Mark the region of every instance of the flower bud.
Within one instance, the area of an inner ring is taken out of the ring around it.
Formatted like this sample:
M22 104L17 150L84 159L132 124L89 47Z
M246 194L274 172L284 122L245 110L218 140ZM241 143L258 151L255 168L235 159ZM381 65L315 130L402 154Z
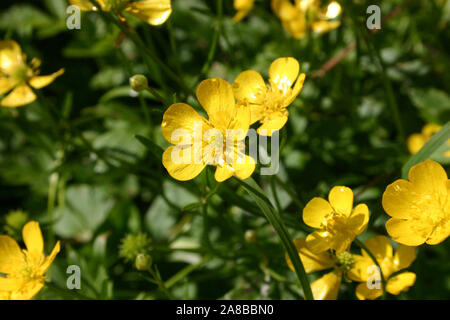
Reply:
M147 87L148 89L148 82L147 78L143 75L138 74L133 76L129 79L130 85L134 91L139 92L145 90Z
M253 230L247 230L245 233L245 241L249 243L257 241L256 240L256 232Z
M140 271L144 271L149 270L152 264L152 259L150 255L146 254L138 254L136 258L135 263L136 268Z

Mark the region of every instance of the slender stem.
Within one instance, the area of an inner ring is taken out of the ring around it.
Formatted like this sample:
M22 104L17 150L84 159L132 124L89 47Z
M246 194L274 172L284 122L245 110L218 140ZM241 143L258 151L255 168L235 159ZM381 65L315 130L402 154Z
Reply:
M383 272L379 263L376 258L370 250L365 246L363 242L356 238L355 238L354 242L369 255L372 260L379 269L380 276L381 278L383 295L383 299L387 298L386 297L386 281L384 277Z
M181 270L165 282L165 286L167 289L171 287L176 283L184 278L192 272L203 265L204 264L211 259L207 256L204 256L198 263L189 265Z
M155 282L158 286L161 291L163 291L168 298L168 299L173 300L174 300L174 298L170 292L168 290L158 271L154 272L153 268L149 268L148 271L151 275Z
M305 297L305 299L310 300L314 299L308 279L303 265L299 257L297 250L287 229L283 221L270 202L264 192L252 178L243 181L237 178L234 178L239 184L243 186L260 208L263 213L278 235L288 255L291 260L298 278L302 286Z

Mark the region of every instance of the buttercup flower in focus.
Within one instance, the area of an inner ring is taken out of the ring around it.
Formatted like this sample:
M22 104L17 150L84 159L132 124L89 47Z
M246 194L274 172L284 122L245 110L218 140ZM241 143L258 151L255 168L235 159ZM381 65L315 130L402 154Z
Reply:
M0 299L15 300L26 300L31 299L41 290L44 285L45 274L60 250L59 240L48 257L43 254L44 246L43 237L38 222L30 221L24 227L22 231L23 239L26 246L26 250L21 250L17 242L9 236L0 235L0 273L5 274L6 278L0 275Z
M123 0L97 0L97 3L101 6L101 10L115 12L123 21L125 19L121 12L129 13L138 18L152 25L161 25L167 20L172 12L171 0L145 0L141 1ZM98 10L90 0L70 0L70 4L78 6L81 10L88 11L94 11Z
M333 269L333 270L311 283L311 288L315 300L337 300L339 288L343 276L347 276L348 271L353 267L353 255L347 251L337 254L332 254L328 251L317 253L310 251L307 247L305 238L298 238L293 240L296 247L300 258L304 266L306 274L322 270ZM287 264L292 271L294 271L293 265L287 254L285 256Z
M415 248L403 245L399 245L394 255L392 246L389 239L385 236L375 236L365 242L365 245L375 257L380 266L383 275L386 280L386 291L393 295L397 295L404 291L409 289L415 283L416 277L415 273L411 272L402 272L392 276L391 275L410 266L416 258ZM361 250L361 255L353 255L355 263L353 267L348 274L349 278L360 283L356 289L356 295L360 300L369 299L376 299L382 295L382 289L374 287L368 288L368 280L375 275L375 266L373 261L365 250ZM371 285L375 285L373 282Z
M217 78L202 81L197 89L197 99L208 115L209 120L202 117L190 106L184 103L177 103L170 106L164 114L161 126L164 138L176 146L170 146L163 154L163 164L173 178L183 181L193 179L208 165L216 166L215 179L220 182L224 181L234 175L241 179L246 179L252 174L255 168L255 160L242 152L245 148L244 140L250 125L250 110L247 106L235 103L232 87L227 81Z
M261 125L258 129L258 134L267 136L271 136L274 131L279 130L284 126L288 119L289 113L287 108L295 99L302 89L305 78L305 74L300 72L300 66L297 59L290 57L276 59L271 65L269 69L269 83L267 86L261 75L257 72L253 70L248 70L243 72L238 75L233 84L233 88L234 94L238 102L249 104L251 112L251 124L260 121Z
M234 21L232 22L238 22L247 16L248 14L252 9L254 5L254 0L234 0L234 8L237 12L234 16L232 20Z
M300 39L306 35L309 29L317 33L326 33L340 26L340 21L330 21L336 18L341 14L342 9L340 5L337 1L332 1L324 8L320 7L320 1L316 0L295 0L295 4L290 0L272 0L271 5L274 12L280 19L285 30L295 38Z
M343 186L337 186L331 189L327 200L316 197L309 201L303 210L303 219L306 224L318 230L308 235L306 241L308 248L314 252L321 252L330 249L334 250L338 253L348 250L355 237L363 232L366 227L369 220L369 210L366 204L359 204L353 209L353 193L350 188Z
M414 166L410 169L408 177L409 181L402 179L397 180L388 186L383 194L382 203L384 209L391 218L387 221L386 226L387 231L394 240L405 245L416 246L426 243L432 245L438 244L445 240L450 234L450 183L445 170L439 163L431 160L427 160Z
M35 89L40 89L52 83L56 78L64 73L64 68L50 75L40 76L38 69L41 63L40 59L33 58L28 66L26 62L26 55L22 53L20 46L13 40L0 41L0 101L0 105L6 107L19 107L33 102L37 97L30 86ZM2 99L1 95L5 95Z

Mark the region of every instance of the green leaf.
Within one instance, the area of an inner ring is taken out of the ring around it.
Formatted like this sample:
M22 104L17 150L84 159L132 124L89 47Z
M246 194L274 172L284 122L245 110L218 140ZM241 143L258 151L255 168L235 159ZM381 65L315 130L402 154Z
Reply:
M244 188L262 211L269 222L273 227L277 233L293 265L298 278L302 285L305 297L308 300L314 300L311 289L304 267L300 259L296 248L282 219L262 190L254 180L250 178L244 181L237 178L236 179Z
M432 156L443 144L446 144L448 139L450 139L450 120L447 124L442 127L440 131L435 134L418 152L409 159L402 169L402 178L407 179L410 168L418 163L426 160Z

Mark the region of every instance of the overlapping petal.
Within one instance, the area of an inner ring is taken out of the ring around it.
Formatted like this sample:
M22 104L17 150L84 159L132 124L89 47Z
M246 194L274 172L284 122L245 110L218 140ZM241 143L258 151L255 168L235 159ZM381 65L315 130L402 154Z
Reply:
M134 1L128 4L125 11L152 25L160 25L164 23L168 19L172 12L171 0L147 0L143 1Z
M333 187L329 194L329 201L334 211L347 217L351 214L353 206L353 193L351 189L347 187L343 186L337 186Z
M315 300L336 300L337 298L342 276L338 271L333 271L326 274L317 280L311 283L311 289Z

